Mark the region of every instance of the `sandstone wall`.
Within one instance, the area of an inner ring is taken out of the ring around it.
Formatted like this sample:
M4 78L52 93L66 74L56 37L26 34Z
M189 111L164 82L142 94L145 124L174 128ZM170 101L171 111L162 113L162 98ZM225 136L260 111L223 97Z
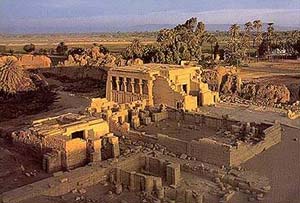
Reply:
M189 154L189 155L196 158L201 161L221 166L223 165L228 166L230 165L230 158L231 156L230 151L230 147L221 143L219 143L209 139L204 138L198 141L193 140L191 143L191 150Z
M191 125L198 125L202 127L206 127L213 128L217 129L224 128L229 130L231 127L231 125L237 124L239 121L234 120L226 118L209 116L208 115L204 115L191 112L186 112L183 114L182 112L174 111L168 111L169 113L169 118L173 120L177 120L185 123Z
M177 106L177 102L179 101L183 102L184 101L184 97L173 89L171 87L166 79L162 77L157 77L155 81L154 79L153 86L153 95L154 105L157 106L161 104L164 104L168 106L175 107Z
M83 167L78 168L73 170L69 172L60 173L49 178L27 185L20 187L10 191L4 193L0 195L0 202L5 203L16 203L20 202L39 196L43 195L48 196L60 196L70 192L75 189L79 189L91 186L99 183L106 180L108 175L112 169L112 167L118 166L122 167L128 165L128 161L134 160L138 161L140 157L140 154L127 158L120 159L118 163L114 166L106 162L102 164L106 164L106 167L93 166Z
M70 169L85 165L87 161L87 145L86 141L79 138L75 138L77 139L73 139L66 142L65 151L64 150L65 155L65 159L63 165L66 168Z
M239 145L235 148L232 148L230 154L230 165L236 166L241 164L241 163L245 162L260 153L276 144L280 143L281 139L281 128L280 124L277 124L264 130L265 138L264 140L254 145L249 143L243 143Z

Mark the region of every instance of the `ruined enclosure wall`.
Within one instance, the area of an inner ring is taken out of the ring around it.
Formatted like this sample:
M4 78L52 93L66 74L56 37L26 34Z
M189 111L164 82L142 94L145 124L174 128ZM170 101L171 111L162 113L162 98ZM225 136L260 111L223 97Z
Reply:
M169 135L158 134L157 137L158 144L165 146L171 151L177 154L189 154L189 149L190 145L187 141L176 139L178 138L174 138L167 136Z
M230 150L229 146L224 145L220 143L218 143L208 139L202 139L198 141L192 141L191 144L191 151L190 156L194 157L201 161L213 164L223 166L221 165L229 166L230 164Z
M240 121L236 121L234 120L221 118L204 115L191 112L180 112L173 110L169 111L168 110L169 116L169 118L173 120L177 120L184 123L191 125L197 125L201 127L206 127L213 128L217 130L218 129L224 128L228 130L231 129L231 126L238 123Z
M66 172L59 174L55 175L52 177L41 180L37 182L20 187L10 191L0 194L0 202L7 203L15 203L20 202L39 196L43 195L48 196L60 196L70 192L75 189L79 189L95 185L103 181L106 181L113 167L122 167L128 165L133 160L140 159L141 155L137 153L137 155L127 158L123 158L118 161L114 166L108 162L104 163L106 167L92 166L82 167L74 169L70 172Z
M230 166L230 151L228 146L208 140L193 141L191 142L186 141L171 137L162 134L154 135L150 135L139 133L141 132L130 131L128 135L129 138L136 141L141 141L149 143L156 143L166 147L170 151L178 155L185 154L189 156L194 157L201 161L218 165L225 165Z
M97 67L54 67L52 68L43 69L39 69L37 70L41 73L48 73L53 74L57 76L63 77L64 76L73 79L79 79L90 78L98 80L106 81L107 79L107 71L105 68Z
M278 123L273 126L268 128L269 129L264 130L265 138L265 139L258 143L254 145L249 143L244 143L240 144L237 148L232 148L231 152L230 153L230 164L233 165L239 165L244 162L252 158L256 155L271 147L281 142L281 127Z

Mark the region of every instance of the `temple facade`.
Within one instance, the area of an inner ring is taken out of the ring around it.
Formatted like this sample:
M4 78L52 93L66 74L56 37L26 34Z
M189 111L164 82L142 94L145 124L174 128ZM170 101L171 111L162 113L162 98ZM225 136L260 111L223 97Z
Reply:
M188 110L195 110L198 106L207 105L212 105L219 101L219 97L218 92L209 91L208 84L201 82L201 72L200 67L187 65L177 65L155 64L148 64L112 68L108 72L107 87L106 92L106 96L109 101L113 101L119 103L127 103L139 100L147 100L147 104L151 106L157 106L161 104L176 108L182 108Z

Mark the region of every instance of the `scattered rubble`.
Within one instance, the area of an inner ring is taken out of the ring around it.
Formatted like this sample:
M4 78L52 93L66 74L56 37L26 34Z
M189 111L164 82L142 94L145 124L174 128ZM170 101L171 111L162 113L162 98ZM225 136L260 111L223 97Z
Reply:
M82 66L93 67L106 66L113 67L117 65L117 64L121 62L119 60L118 62L116 57L109 53L102 53L100 47L98 46L94 46L91 48L84 49L83 53L75 53L72 55L68 55L68 58L63 64L59 64L59 66Z

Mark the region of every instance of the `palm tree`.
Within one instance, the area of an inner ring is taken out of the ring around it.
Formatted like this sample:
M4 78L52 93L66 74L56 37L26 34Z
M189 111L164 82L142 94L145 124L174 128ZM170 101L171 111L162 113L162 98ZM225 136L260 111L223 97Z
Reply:
M237 24L233 24L230 28L229 32L231 39L231 41L233 46L232 48L233 52L235 52L237 48L239 42L240 26Z
M140 41L141 40L135 39L134 39L130 45L126 48L124 53L123 54L126 59L132 59L141 58L143 54L144 48L144 47Z
M218 40L217 39L215 35L213 34L209 34L207 40L208 44L209 42L211 46L211 54L213 60L214 58L213 44L217 43Z
M268 54L270 54L271 50L271 44L274 39L274 26L273 28L274 23L268 23L267 34L268 49L266 50L268 50Z
M34 89L34 85L32 81L25 73L22 69L16 58L11 56L5 56L1 58L0 59L0 92L2 92L6 94L13 94L20 91L28 91Z
M250 52L251 42L253 35L253 26L252 22L247 22L246 24L245 22L244 29L244 33L242 39L242 45L244 50L244 54L243 55L247 58L249 58Z
M262 40L262 21L260 20L257 20L253 21L253 27L255 30L255 36L253 40L253 47L258 47L260 44Z

